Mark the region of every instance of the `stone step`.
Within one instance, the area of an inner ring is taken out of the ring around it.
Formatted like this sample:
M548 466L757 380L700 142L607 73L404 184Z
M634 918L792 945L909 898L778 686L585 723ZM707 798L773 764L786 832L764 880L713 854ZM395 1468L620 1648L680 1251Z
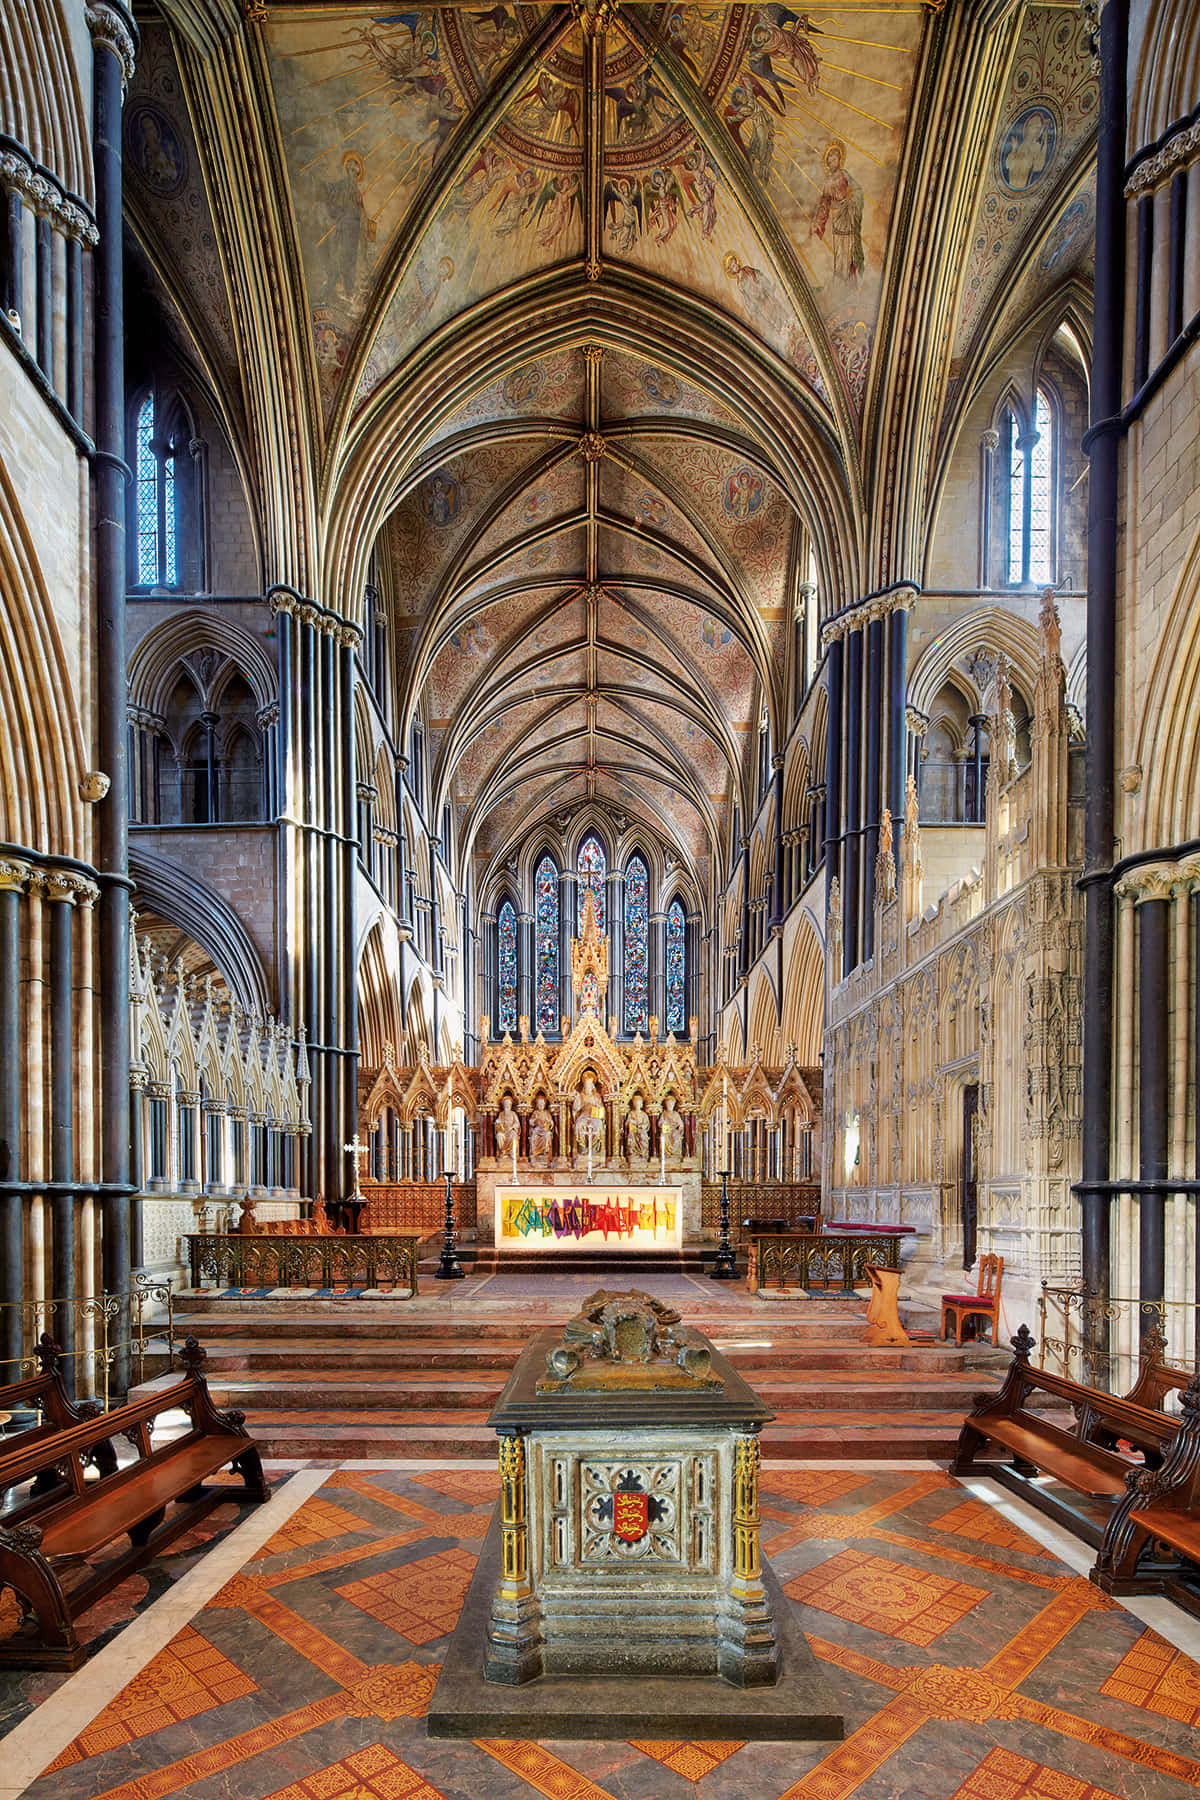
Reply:
M398 1456L436 1460L495 1459L496 1433L486 1425L486 1414L465 1412L440 1419L436 1415L395 1413L371 1418L348 1416L331 1419L265 1411L250 1426L266 1458L296 1459L331 1465L346 1460L389 1460ZM898 1461L929 1460L947 1462L964 1421L961 1411L909 1414L899 1410L859 1412L818 1411L786 1417L764 1428L761 1439L763 1457L769 1461L852 1458Z
M252 1431L261 1413L290 1410L306 1413L318 1408L327 1414L489 1409L501 1393L507 1373L503 1370L466 1376L436 1370L360 1371L350 1374L312 1373L302 1379L210 1367L206 1375L215 1404L244 1411ZM752 1388L779 1414L820 1410L846 1412L900 1408L913 1413L957 1408L960 1416L968 1412L982 1384L978 1373L962 1372L939 1375L828 1371L798 1382L794 1374L759 1368L743 1371ZM164 1373L134 1391L137 1397L161 1390L172 1378Z
M240 1371L306 1378L309 1373L353 1375L360 1370L385 1372L494 1370L508 1374L527 1341L519 1338L485 1339L451 1343L434 1340L413 1339L400 1343L324 1340L312 1345L289 1339L261 1343L247 1339L202 1338L207 1352L205 1372L210 1381Z
M301 1343L367 1341L375 1348L434 1337L441 1343L487 1340L526 1341L530 1333L551 1324L564 1324L573 1310L559 1299L552 1310L527 1311L510 1302L488 1315L477 1301L469 1314L423 1312L421 1302L372 1302L328 1301L310 1302L301 1310L295 1301L275 1303L254 1300L201 1303L203 1298L189 1292L173 1318L177 1339L193 1334L208 1347L220 1339L245 1339L252 1335L257 1343L292 1340ZM744 1317L689 1309L685 1321L723 1346L748 1341L769 1344L822 1342L860 1349L865 1320L865 1307L833 1302L808 1302L803 1311L785 1312L783 1307L764 1308L761 1316Z
M398 1342L323 1339L316 1344L290 1339L211 1338L200 1332L207 1351L206 1372L211 1380L239 1372L305 1379L311 1373L351 1375L361 1369L400 1373L421 1370L443 1370L470 1373L482 1370L510 1371L527 1340L519 1337L457 1341L412 1338ZM936 1346L905 1348L869 1347L853 1340L810 1344L789 1339L770 1343L716 1338L715 1342L731 1363L753 1381L756 1375L835 1371L946 1374L975 1366L981 1359L971 1347Z

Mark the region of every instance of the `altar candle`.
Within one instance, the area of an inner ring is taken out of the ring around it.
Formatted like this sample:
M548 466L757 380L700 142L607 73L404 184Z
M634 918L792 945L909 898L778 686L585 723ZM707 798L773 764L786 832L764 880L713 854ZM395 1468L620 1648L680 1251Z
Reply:
M590 1185L593 1174L593 1139L589 1134L588 1147L588 1179Z
M515 1185L517 1180L517 1141L515 1135L512 1142L512 1178Z
M665 1185L665 1138L663 1134L660 1121L660 1179L662 1184Z

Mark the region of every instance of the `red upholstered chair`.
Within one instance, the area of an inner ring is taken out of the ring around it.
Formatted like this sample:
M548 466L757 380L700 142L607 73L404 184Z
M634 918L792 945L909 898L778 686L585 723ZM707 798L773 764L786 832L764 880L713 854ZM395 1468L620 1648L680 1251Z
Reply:
M991 1319L991 1342L996 1345L1004 1258L990 1252L980 1258L978 1270L978 1284L976 1294L943 1295L941 1302L941 1337L948 1337L948 1320L953 1319L956 1345L961 1345L963 1321L973 1315Z

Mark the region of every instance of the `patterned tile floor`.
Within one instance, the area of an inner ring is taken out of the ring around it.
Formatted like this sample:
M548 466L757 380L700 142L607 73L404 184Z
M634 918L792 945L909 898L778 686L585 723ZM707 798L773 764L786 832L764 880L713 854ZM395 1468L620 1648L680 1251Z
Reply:
M422 1722L497 1489L492 1472L464 1469L335 1471L80 1733L27 1790L29 1800L500 1800L535 1794L564 1800L892 1800L1174 1800L1200 1787L1200 1667L946 1476L930 1468L893 1472L765 1468L763 1478L763 1544L847 1713L844 1744L430 1742Z

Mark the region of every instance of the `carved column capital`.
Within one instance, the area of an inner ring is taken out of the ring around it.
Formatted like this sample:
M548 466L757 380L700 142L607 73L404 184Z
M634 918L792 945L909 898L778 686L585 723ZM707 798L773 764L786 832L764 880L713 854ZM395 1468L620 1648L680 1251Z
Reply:
M136 61L137 32L131 14L116 0L92 0L85 11L86 24L94 46L110 50L121 63L123 86L127 87L133 75Z

